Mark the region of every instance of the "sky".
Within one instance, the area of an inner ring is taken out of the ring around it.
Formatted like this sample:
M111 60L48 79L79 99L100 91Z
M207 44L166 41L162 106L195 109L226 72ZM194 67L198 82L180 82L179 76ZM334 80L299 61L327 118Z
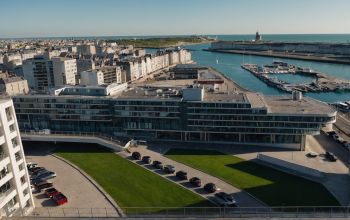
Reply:
M257 29L264 34L293 34L350 33L350 0L344 0L0 0L0 38L21 37L109 36L152 35L174 35L211 34L215 35L224 34L254 34Z

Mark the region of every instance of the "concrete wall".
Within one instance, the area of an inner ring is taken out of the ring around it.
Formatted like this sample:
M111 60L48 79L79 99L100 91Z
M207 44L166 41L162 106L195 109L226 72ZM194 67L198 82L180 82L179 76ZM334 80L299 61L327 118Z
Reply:
M263 162L265 162L272 165L284 168L286 168L291 171L294 171L302 175L307 175L305 176L320 178L320 179L324 177L323 173L317 170L307 167L297 164L293 163L283 160L276 158L263 154L261 154L261 153L257 155L257 159Z

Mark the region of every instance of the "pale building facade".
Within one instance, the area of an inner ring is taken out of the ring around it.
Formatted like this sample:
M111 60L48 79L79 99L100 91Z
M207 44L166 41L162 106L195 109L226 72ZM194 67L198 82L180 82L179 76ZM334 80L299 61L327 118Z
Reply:
M76 84L76 80L77 70L76 60L71 58L57 57L53 57L55 58L52 58L53 65L53 69L54 81L55 86L71 85L75 85Z
M0 121L1 125L0 130L0 217L6 216L7 217L15 216L17 214L27 214L33 210L34 206L33 197L30 186L30 181L25 159L19 130L12 100L8 99L0 99Z

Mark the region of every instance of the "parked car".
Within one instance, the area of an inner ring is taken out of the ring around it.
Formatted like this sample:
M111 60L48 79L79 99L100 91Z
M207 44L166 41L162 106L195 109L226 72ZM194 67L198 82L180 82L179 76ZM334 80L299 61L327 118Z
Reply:
M52 172L46 169L43 169L36 172L36 173L32 175L32 177L33 179L37 177L46 173L50 172Z
M224 192L218 192L220 193L215 193L215 197L217 202L220 206L229 207L237 207L237 203L233 197L233 196Z
M193 185L199 187L201 186L201 180L197 177L193 177L188 181Z
M333 162L337 161L338 158L332 153L327 151L325 154L325 158L332 162Z
M29 170L33 168L38 167L38 164L29 162L28 164L27 162L27 169Z
M153 166L159 169L163 169L163 165L162 162L158 161L153 161Z
M151 157L149 156L143 156L142 159L143 162L147 164L151 164L152 162Z
M216 185L213 183L208 183L204 185L204 189L208 192L212 193L216 191L217 189Z
M343 143L343 147L344 147L349 150L350 146L350 142L347 141Z
M29 171L31 175L37 175L35 174L41 170L44 170L46 168L42 167L33 167L35 168L30 168Z
M327 132L328 136L333 137L331 136L336 135L336 132L335 131L329 131L331 132Z
M140 153L135 151L135 152L132 153L132 158L136 160L140 160L141 158L141 154Z
M175 173L175 167L172 165L166 165L166 167L165 165L163 169L164 171L165 172L170 174Z
M45 192L46 195L51 198L52 197L59 194L60 192L54 188L48 188L50 189L46 189Z
M176 171L176 176L181 179L183 180L187 180L187 172L181 170L177 172Z
M52 198L56 204L57 205L62 205L68 202L68 200L66 196L61 193L60 193L56 195L52 197Z
M336 134L333 134L335 135L332 135L332 137L336 142L339 138L340 137Z
M56 177L56 173L55 173L51 171L48 172L37 176L32 180L48 180Z
M39 191L43 190L41 189L49 188L53 186L53 183L47 182L45 181L34 185L35 189Z
M309 152L305 155L310 158L314 158L318 156L318 154L317 153L310 151L312 152Z

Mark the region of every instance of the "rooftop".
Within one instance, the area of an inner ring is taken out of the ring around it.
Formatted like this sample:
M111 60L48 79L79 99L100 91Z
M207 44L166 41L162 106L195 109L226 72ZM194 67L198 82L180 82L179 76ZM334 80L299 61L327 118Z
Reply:
M282 114L332 114L336 112L332 107L327 104L313 99L308 97L304 97L300 100L294 100L289 96L263 96L263 99L266 104L269 113Z

